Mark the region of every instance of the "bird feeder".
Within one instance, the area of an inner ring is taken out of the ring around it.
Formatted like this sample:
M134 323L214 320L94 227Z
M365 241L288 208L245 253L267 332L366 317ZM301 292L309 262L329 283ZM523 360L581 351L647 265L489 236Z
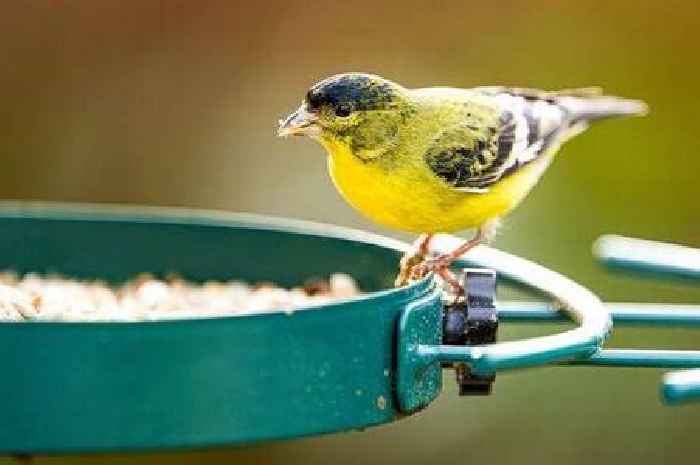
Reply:
M354 277L366 293L359 297L294 311L227 317L138 322L21 322L0 324L0 357L4 364L0 393L0 452L12 454L66 453L220 446L324 434L389 423L428 407L441 391L442 369L455 369L462 395L490 393L498 371L553 364L635 366L700 367L700 352L601 349L615 323L700 325L700 310L689 306L679 310L665 306L605 306L593 293L561 275L526 260L486 247L477 247L463 262L467 299L458 305L445 305L441 289L431 276L399 289L391 286L405 243L343 228L254 216L177 210L85 207L12 203L0 206L0 269L57 274L120 283L143 271L161 275L174 272L191 281L238 279L273 282L290 287L310 276L342 271ZM511 321L550 321L571 318L577 326L563 333L514 342L495 343L498 324ZM499 301L495 299L496 277L545 293L557 305ZM663 393L673 403L700 395L700 377L694 370L667 376ZM435 251L450 249L458 239L441 235L434 243ZM632 248L626 248L625 266L637 267ZM619 247L608 239L608 261ZM645 262L644 268L660 268L657 264Z

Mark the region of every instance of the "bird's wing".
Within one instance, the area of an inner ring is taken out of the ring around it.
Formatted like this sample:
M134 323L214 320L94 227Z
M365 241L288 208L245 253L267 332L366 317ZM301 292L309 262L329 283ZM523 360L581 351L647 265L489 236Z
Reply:
M424 160L433 172L454 188L471 192L486 192L490 186L505 176L533 160L546 151L569 126L566 109L562 108L554 98L536 97L533 90L526 96L499 88L478 88L480 99L473 112L468 112L464 120L438 134L424 154ZM479 111L486 104L491 111Z

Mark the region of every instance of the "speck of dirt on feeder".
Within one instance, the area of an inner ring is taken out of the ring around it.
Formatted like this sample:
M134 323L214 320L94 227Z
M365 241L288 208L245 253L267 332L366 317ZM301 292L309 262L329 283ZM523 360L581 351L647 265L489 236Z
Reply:
M360 291L355 280L350 276L340 273L332 274L328 279L314 278L302 287L284 288L268 282L250 284L240 281L193 283L173 275L161 280L145 273L118 287L113 287L99 280L78 280L55 275L42 275L31 273L21 276L13 272L0 272L0 321L134 321L229 316L281 311L289 313L301 307L322 304L359 295Z

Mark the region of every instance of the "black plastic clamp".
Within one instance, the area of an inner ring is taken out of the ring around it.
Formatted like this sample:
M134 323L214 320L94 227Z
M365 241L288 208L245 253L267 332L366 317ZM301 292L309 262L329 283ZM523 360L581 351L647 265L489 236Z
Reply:
M496 286L496 274L494 270L486 269L465 269L463 277L464 299L445 306L443 318L443 343L450 345L482 345L496 342L498 323L497 311L495 306ZM460 395L487 395L491 393L491 387L495 379L495 374L487 375L476 375L471 373L468 365L462 364L453 364L456 374Z

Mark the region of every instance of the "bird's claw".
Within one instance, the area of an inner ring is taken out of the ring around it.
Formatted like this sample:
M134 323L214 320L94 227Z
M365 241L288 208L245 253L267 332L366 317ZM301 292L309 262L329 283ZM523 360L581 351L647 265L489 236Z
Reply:
M426 254L417 249L407 253L401 258L399 272L395 280L395 286L400 287L409 284L414 279L414 269L426 261Z
M438 275L451 289L456 302L464 294L464 290L459 281L449 269L454 259L451 255L445 254L429 259L427 254L418 248L402 256L400 263L400 270L395 282L395 287L400 287L423 278L432 272Z
M414 280L423 278L431 272L441 275L443 270L447 270L451 263L450 257L447 255L441 255L432 259L424 260L413 267L411 270L410 280Z
M464 291L459 280L449 269L454 259L449 255L445 254L428 260L424 255L420 261L416 261L416 255L411 256L402 261L402 266L401 271L397 280L397 285L402 285L421 279L432 272L438 275L451 288L455 301L464 295ZM402 284L398 284L401 278L403 279Z

